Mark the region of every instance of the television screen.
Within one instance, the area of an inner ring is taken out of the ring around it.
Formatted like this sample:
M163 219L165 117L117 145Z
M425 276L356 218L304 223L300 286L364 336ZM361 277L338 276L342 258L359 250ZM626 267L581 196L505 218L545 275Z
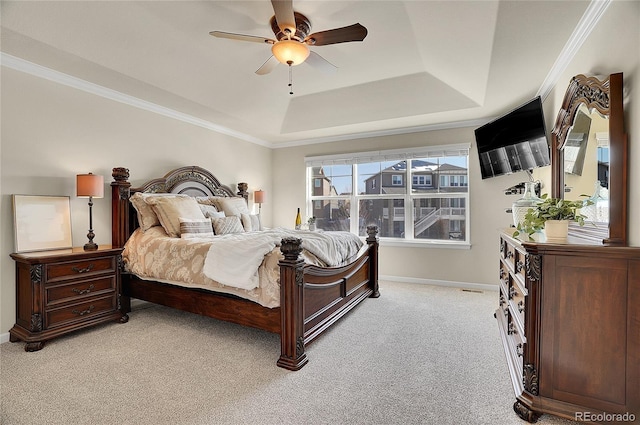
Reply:
M483 179L535 168L550 165L549 145L548 143L541 100L539 96L501 117L476 129L475 134L480 162L481 172Z

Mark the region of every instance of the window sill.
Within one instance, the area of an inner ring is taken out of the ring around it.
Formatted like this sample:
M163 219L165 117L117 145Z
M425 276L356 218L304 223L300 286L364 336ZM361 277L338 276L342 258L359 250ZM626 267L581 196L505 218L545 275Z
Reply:
M379 238L380 246L411 248L443 249L461 249L466 250L471 249L471 243L452 243L432 241L408 240L399 240L388 238Z

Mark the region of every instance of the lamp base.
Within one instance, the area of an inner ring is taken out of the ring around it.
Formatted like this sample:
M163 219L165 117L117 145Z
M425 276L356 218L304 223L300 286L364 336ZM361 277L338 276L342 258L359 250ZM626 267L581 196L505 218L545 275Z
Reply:
M91 242L84 245L84 250L87 251L94 251L98 249L98 245L92 242Z

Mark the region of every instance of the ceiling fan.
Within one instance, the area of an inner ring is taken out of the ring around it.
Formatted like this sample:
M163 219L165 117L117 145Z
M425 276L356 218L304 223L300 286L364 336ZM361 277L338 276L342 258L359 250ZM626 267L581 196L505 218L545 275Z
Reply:
M269 73L280 63L286 64L290 67L306 62L315 67L325 72L335 72L337 68L318 54L310 50L308 46L319 46L364 40L368 33L366 28L358 23L348 26L309 34L311 30L311 23L306 16L293 10L292 0L271 0L275 15L269 20L275 39L249 35L238 34L212 30L209 34L216 37L245 41L271 44L272 55L256 72L259 76Z

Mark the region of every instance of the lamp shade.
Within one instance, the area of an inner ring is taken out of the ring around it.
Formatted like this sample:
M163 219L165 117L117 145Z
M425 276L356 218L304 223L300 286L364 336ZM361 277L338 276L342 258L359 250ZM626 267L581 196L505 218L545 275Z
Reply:
M86 174L81 174L77 175L76 183L77 189L76 195L79 197L89 197L102 198L104 195L104 181L103 176L99 175L95 175L91 173Z
M285 39L274 43L272 47L272 53L280 63L293 65L293 66L301 64L306 60L310 53L310 51L307 45L298 41Z
M258 190L254 192L254 203L260 204L264 203L264 191L262 190Z

